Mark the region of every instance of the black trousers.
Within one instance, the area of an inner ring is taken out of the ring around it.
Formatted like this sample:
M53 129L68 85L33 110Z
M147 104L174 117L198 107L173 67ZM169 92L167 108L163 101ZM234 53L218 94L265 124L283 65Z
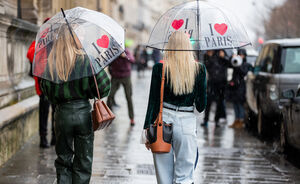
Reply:
M50 103L43 94L40 96L39 107L39 133L41 137L44 136L45 136L46 138L47 134L48 116L49 112L50 104L52 108L52 137L55 137L54 125L54 121L55 105L51 105Z
M55 147L57 158L55 161L55 164L57 176L57 184L89 184L92 172L93 152L93 148L94 134L92 126L91 106L88 100L76 100L66 103L57 105L55 115L56 144Z
M134 118L134 112L132 98L132 85L130 76L128 77L120 78L116 78L112 77L111 80L111 90L107 100L107 104L109 108L113 108L112 107L114 100L115 95L117 91L120 87L121 84L124 88L126 98L127 102L129 118L132 119Z
M216 123L218 122L220 118L226 118L226 114L225 97L225 84L216 83L208 82L207 102L207 107L206 105L205 113L204 122L208 122L209 118L210 109L213 102L215 101L216 103L216 108L215 117L214 119Z

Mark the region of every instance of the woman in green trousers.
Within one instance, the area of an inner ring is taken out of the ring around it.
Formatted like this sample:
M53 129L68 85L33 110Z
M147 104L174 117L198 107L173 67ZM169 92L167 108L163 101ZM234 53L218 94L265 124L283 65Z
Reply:
M48 67L51 77L58 77L62 82L57 84L48 80L42 80L40 85L43 92L47 98L51 103L56 104L55 119L56 144L55 148L57 156L55 163L58 184L88 184L90 180L92 171L94 133L92 128L91 107L89 100L97 96L97 93L93 77L84 77L76 80L68 81L68 77L76 75L81 72L89 72L90 68L89 59L80 48L80 44L77 37L73 39L66 25L60 29L61 35L54 44L48 58ZM96 75L99 90L101 97L108 96L110 89L110 81L105 71L103 70Z

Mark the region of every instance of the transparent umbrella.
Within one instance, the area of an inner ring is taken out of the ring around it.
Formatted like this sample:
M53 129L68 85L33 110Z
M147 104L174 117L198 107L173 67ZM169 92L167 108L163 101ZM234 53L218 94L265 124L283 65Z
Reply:
M193 1L176 6L170 9L164 14L159 19L152 31L148 43L148 47L149 47L161 50L167 50L165 47L168 42L170 35L175 31L182 31L186 33L190 36L190 40L193 46L193 50L210 50L234 48L239 48L251 44L247 34L243 26L236 16L235 16L223 8L209 2L197 1ZM177 50L185 50L180 48Z
M60 49L67 51L68 47L63 47L60 41L65 41L66 37L64 31L65 30L71 35L74 42L80 51L79 56L81 53L82 59L75 63L73 69L68 78L67 81L73 80L93 75L92 68L93 68L95 74L99 73L103 68L109 64L124 52L124 29L115 21L107 15L94 11L79 7L78 7L58 13L47 22L41 26L39 32L37 33L36 40L35 54L33 64L33 75L57 83L63 82L57 77L57 70L62 63L64 58L60 58L57 55L53 54L55 50Z

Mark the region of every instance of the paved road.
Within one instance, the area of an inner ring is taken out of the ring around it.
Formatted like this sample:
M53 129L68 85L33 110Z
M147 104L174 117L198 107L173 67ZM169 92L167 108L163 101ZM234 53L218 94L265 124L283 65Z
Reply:
M290 164L281 156L276 153L271 146L265 144L243 130L235 130L229 129L225 123L220 128L215 128L214 123L210 122L208 128L198 127L199 160L196 171L196 184L204 183L219 184L267 184L285 184L300 183L300 170L294 167ZM151 75L151 72L147 71L144 78L136 78L136 73L132 74L134 91L133 93L136 122L136 126L130 127L127 112L127 107L123 89L118 90L116 101L121 107L115 110L117 117L109 129L102 131L96 132L95 139L94 153L93 172L91 183L100 184L156 184L155 173L151 153L145 149L144 145L139 144L148 98L148 92ZM47 184L56 183L55 178L54 160L55 156L54 148L43 150L38 148L39 139L37 134L28 144L0 169L0 184L32 184L36 183ZM233 110L229 107L227 111L229 123L233 121ZM198 114L199 125L202 121L202 114Z

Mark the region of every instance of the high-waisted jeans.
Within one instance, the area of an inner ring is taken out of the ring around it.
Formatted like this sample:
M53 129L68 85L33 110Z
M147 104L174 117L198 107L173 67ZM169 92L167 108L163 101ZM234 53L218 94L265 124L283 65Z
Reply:
M92 171L93 149L94 133L92 127L91 112L91 106L88 100L77 100L65 103L56 106L55 117L56 144L55 148L57 156L55 163L58 184L88 184L90 180Z
M180 112L171 110L164 108L163 111L163 121L173 124L173 134L172 147L170 153L160 154L153 154L155 168L156 172L157 182L159 184L190 184L194 182L194 173L195 165L197 154L196 129L196 117L194 113L188 112Z

